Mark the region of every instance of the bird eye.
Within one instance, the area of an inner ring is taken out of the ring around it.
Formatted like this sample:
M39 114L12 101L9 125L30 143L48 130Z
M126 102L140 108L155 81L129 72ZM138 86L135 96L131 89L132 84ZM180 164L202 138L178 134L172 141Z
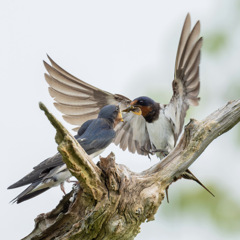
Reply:
M145 102L143 100L139 100L139 104L143 104Z
M116 106L116 111L119 111L119 106Z

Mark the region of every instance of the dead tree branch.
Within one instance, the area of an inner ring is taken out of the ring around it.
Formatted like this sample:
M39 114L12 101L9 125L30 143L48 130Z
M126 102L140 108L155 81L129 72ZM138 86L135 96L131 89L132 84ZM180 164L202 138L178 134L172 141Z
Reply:
M99 164L95 165L73 137L68 132L48 111L44 105L40 104L41 109L44 110L49 120L56 129L56 142L59 144L58 149L72 174L77 178L80 184L81 188L72 191L63 198L55 209L48 213L39 215L35 220L35 228L24 240L57 239L113 239L133 239L139 233L141 223L147 220L152 220L164 197L164 191L173 181L177 177L189 167L201 154L212 141L222 134L229 130L240 121L240 100L236 100L217 110L202 121L191 120L189 124L185 127L185 131L176 147L164 160L147 170L140 173L131 172L126 166L115 163L115 157L112 152L107 158L101 158Z

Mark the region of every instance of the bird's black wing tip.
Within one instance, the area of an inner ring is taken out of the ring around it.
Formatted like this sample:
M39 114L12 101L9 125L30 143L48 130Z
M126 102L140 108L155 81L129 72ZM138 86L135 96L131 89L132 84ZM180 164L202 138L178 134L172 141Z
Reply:
M15 184L13 184L11 185L6 189L12 189L16 188Z
M23 196L18 198L19 197L17 197L10 202L15 203L17 203L18 204L25 201L30 199L48 190L50 188L49 187L35 191Z

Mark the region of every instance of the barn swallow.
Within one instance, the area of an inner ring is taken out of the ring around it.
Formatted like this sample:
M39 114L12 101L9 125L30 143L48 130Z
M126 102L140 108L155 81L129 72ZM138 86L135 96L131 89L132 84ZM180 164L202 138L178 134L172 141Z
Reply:
M63 117L68 123L80 126L86 119L94 117L105 104L119 104L121 110L126 110L123 114L124 122L120 124L115 128L116 132L116 136L114 143L124 150L128 149L131 153L137 153L143 155L147 155L151 152L155 151L160 160L164 157L175 147L177 140L183 129L184 121L187 111L190 105L197 106L199 102L200 98L198 97L200 88L199 71L200 57L203 38L199 37L200 33L200 23L198 20L191 31L191 22L190 15L187 14L182 30L178 47L177 52L174 71L174 79L172 82L173 96L168 104L163 104L156 102L149 97L143 96L131 100L123 95L109 93L91 85L75 77L66 71L57 64L48 56L51 66L44 61L45 67L48 73L45 73L45 78L49 86L49 93L55 100L54 104L57 109L64 114ZM203 186L197 178L189 170L181 176L195 181Z
M114 128L119 122L123 121L122 115L118 106L114 105L105 105L100 111L97 118L86 121L81 127L75 137L81 146L90 157L93 158L97 156L104 151L107 146L112 142L116 134ZM60 153L58 153L51 157L45 160L38 165L33 168L34 170L30 173L12 185L7 188L11 189L23 186L28 184L32 184L27 188L15 198L11 201L19 203L34 197L57 185L61 184L61 189L64 191L63 185L64 181L69 179L72 176L66 165L62 160L62 157Z

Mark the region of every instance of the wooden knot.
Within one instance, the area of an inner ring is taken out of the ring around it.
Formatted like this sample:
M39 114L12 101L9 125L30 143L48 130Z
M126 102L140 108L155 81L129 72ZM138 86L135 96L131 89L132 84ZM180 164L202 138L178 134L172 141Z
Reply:
M115 161L115 156L113 152L111 152L106 158L100 157L100 162L97 164L100 169L102 169L103 173L104 173L106 181L106 184L109 190L117 191L119 190L120 176L119 178L118 172Z
M99 168L100 168L105 172L107 173L110 169L115 168L116 168L115 159L115 155L112 151L106 158L104 158L100 156L100 162L98 162L98 164Z

